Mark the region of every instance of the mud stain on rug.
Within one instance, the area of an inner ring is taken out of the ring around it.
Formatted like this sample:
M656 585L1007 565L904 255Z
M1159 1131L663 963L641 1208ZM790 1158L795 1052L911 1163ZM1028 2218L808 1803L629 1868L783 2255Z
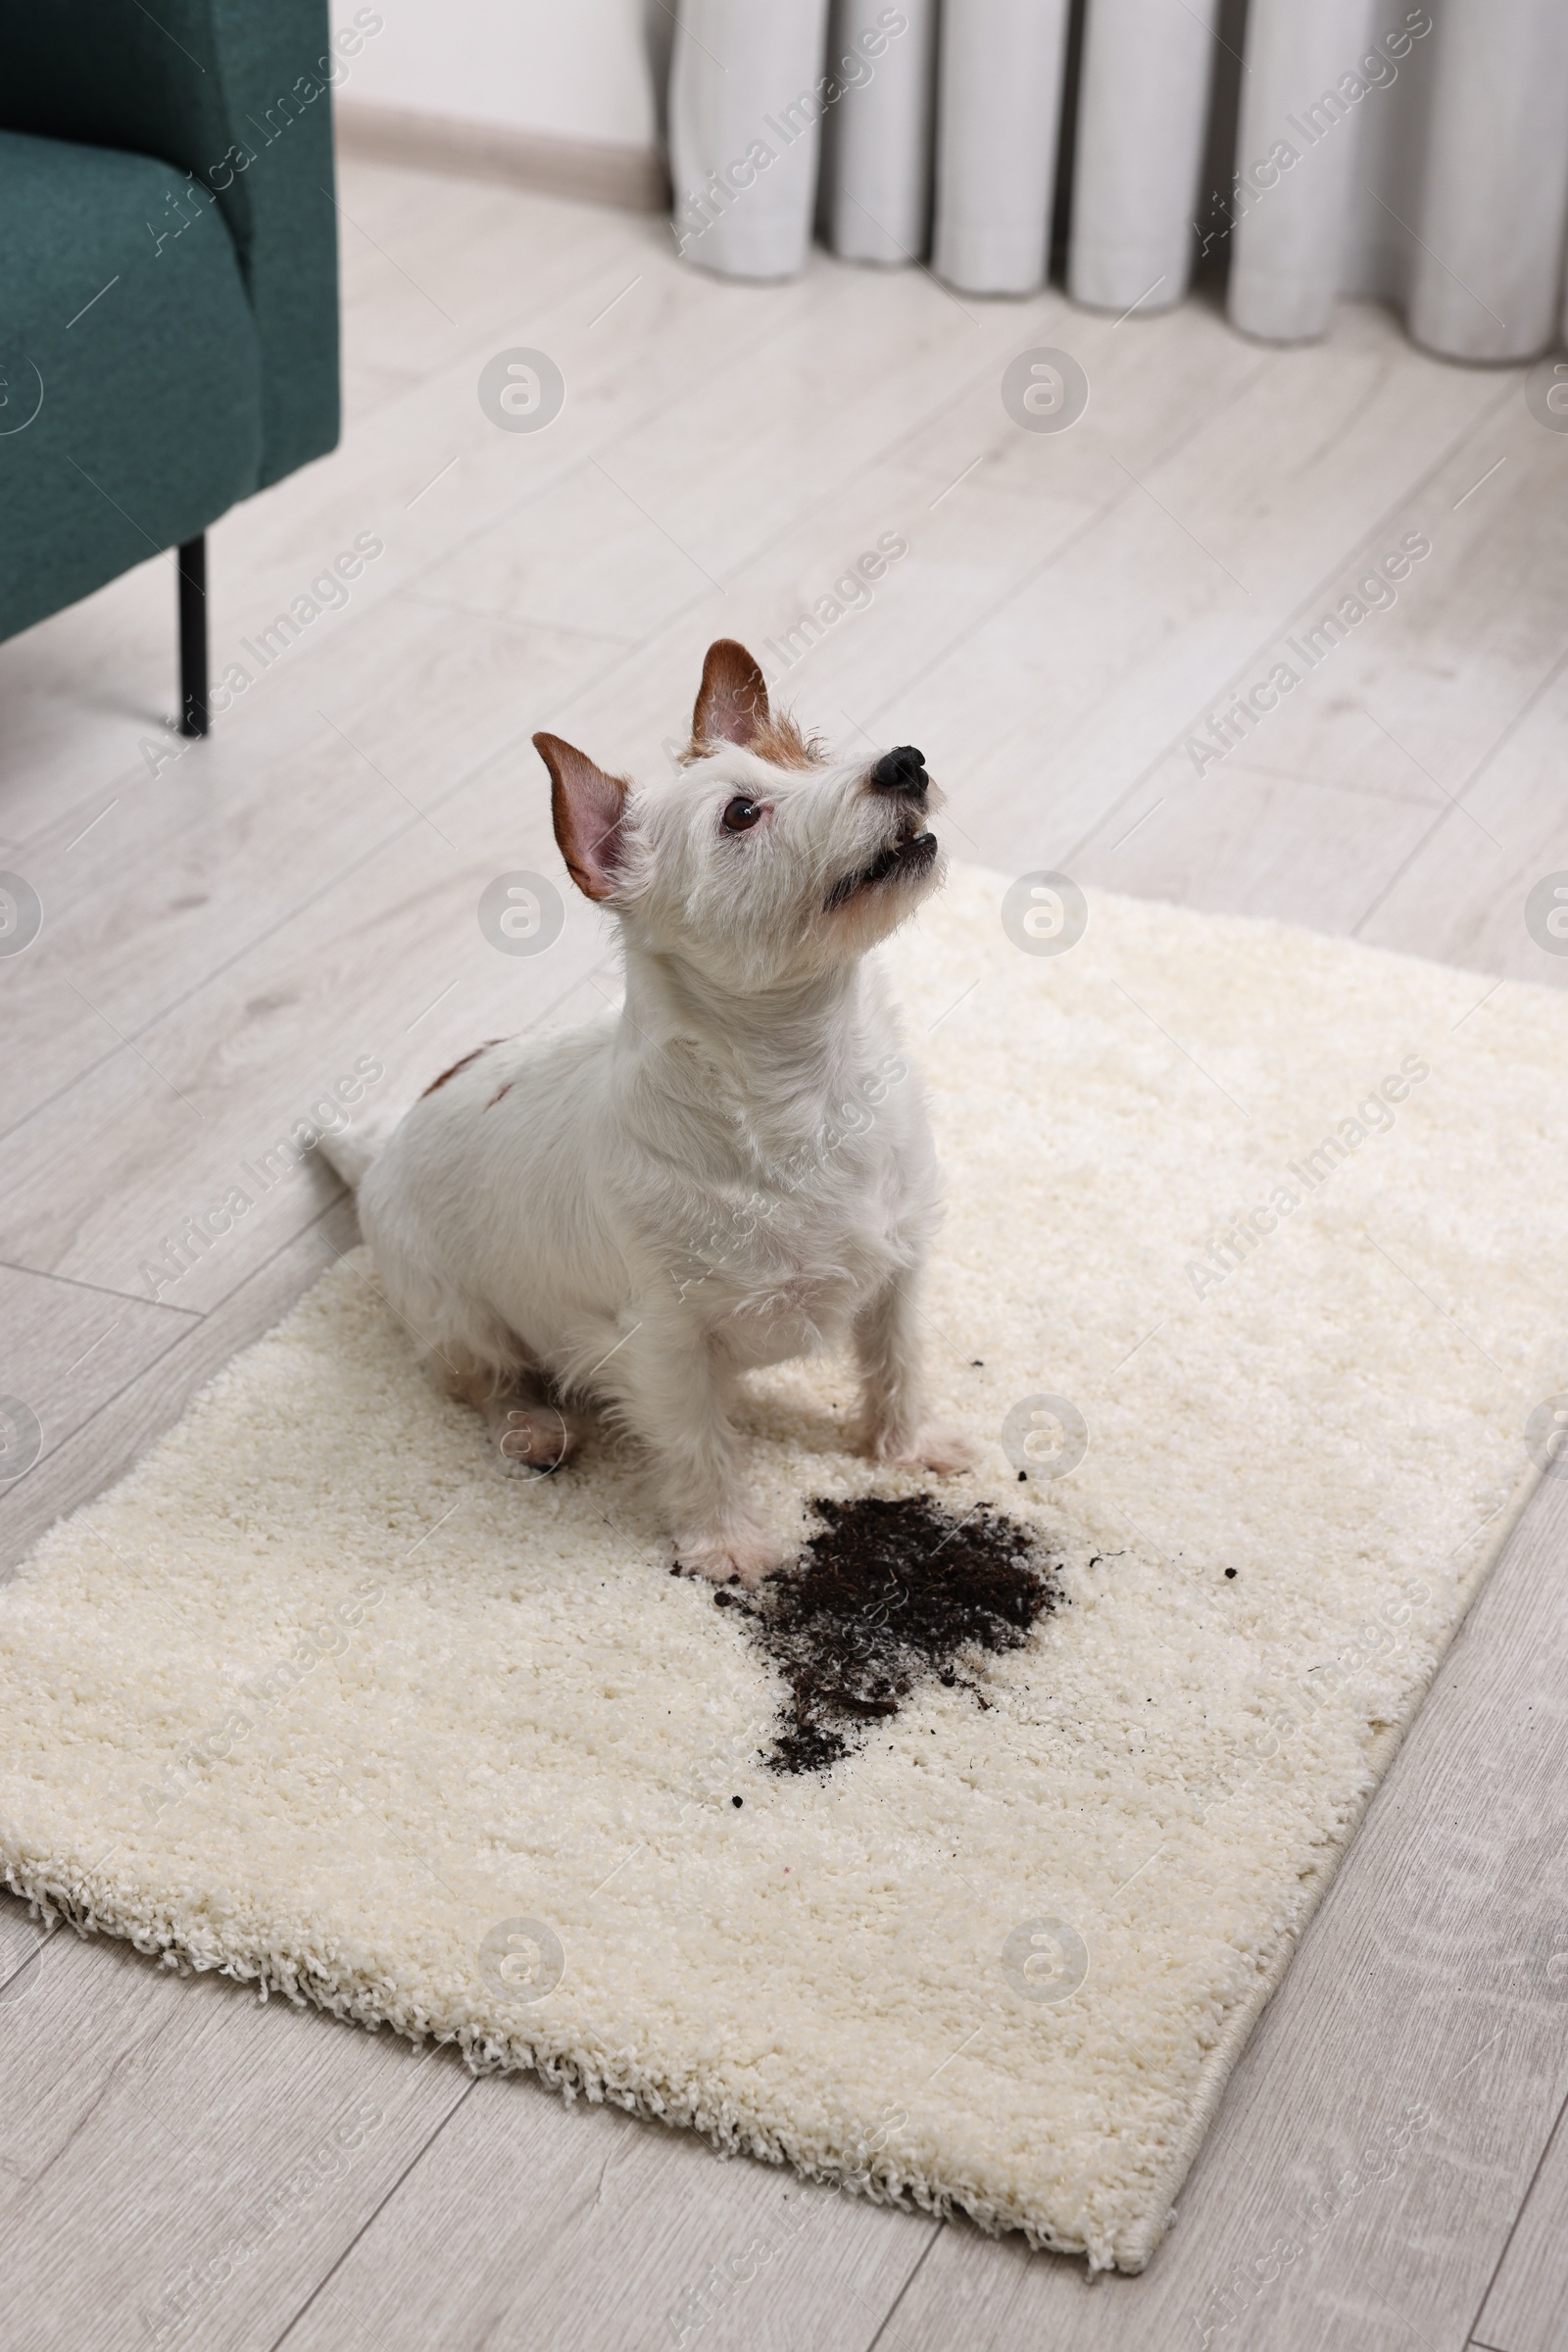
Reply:
M1036 1534L981 1503L960 1518L921 1495L815 1500L809 1505L818 1523L797 1567L768 1579L754 1596L719 1591L714 1602L746 1612L755 1637L788 1686L766 1765L776 1773L824 1772L859 1747L871 1724L893 1717L922 1681L970 1690L982 1707L988 1703L973 1671L982 1656L1022 1647L1038 1619L1055 1604L1051 1563L1040 1555Z

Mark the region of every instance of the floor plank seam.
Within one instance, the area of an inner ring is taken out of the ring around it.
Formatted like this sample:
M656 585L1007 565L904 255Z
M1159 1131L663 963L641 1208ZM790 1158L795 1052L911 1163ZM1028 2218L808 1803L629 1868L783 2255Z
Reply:
M1488 2302L1495 2286L1533 2192L1568 2113L1568 2094L1565 2094L1534 2167L1472 2320L1471 2342L1480 2342L1474 2331L1479 2328ZM1485 2352L1506 2352L1506 2347L1488 2346Z
M200 1310L204 1322L209 1322L221 1311L240 1298L247 1288L290 1250L306 1242L316 1228L353 1197L347 1185L334 1177L335 1189L330 1199L321 1204L305 1223L277 1243L256 1266L240 1278L205 1310ZM334 1262L342 1253L328 1242Z
M199 1321L207 1310L179 1306L172 1301L151 1301L142 1293L128 1293L112 1287L52 1271L47 1272L0 1257L0 1271L13 1271L37 1280L60 1283L116 1300L130 1301L146 1307L155 1304L162 1312L178 1314Z
M328 879L307 898L212 968L164 1005L110 1053L24 1113L10 1128L0 1129L0 1144L7 1142L43 1112L68 1097L83 1081L149 1035L172 1013L201 994L212 982L233 967L385 850L393 846L422 820L418 813Z
M83 1436L100 1416L141 1380L151 1375L165 1360L170 1353L192 1338L204 1317L196 1325L172 1335L159 1352L142 1364L84 1420L74 1428L53 1446L43 1451L38 1458L9 1490L9 1494L22 1494L25 1492L26 1481L58 1456L65 1447ZM14 1569L0 1569L0 1585L15 1573ZM68 1503L64 1508L75 1507Z
M1143 486L1130 476L1131 488L1117 492L1067 533L1061 541L934 655L872 710L872 717L912 691L917 681L948 661L982 628L988 625L1085 537L1131 501L1134 491ZM1219 407L1192 424L1157 453L1148 469L1154 472L1193 439L1219 419L1268 369L1273 362L1266 360Z
M1447 804L1439 810L1435 820L1354 926L1349 936L1355 937L1378 910L1409 866L1441 830L1467 794L1550 689L1568 662L1568 648L1563 649L1522 706L1506 723Z
M281 2352L288 2337L301 2323L368 2230L424 2158L430 2148L477 2086L477 2079L473 2078L461 2087L451 2106L340 2251L337 2258L269 2346L269 2352Z
M0 1974L0 1999L4 1999L6 1987L21 1976L24 1970L38 1962L42 1951L55 1935L59 1933L63 1923L57 1916L44 1927L33 1952L24 1954L20 1960ZM11 1899L20 1902L25 1899L12 1894Z
M904 2341L893 2326L897 2313L930 2254L952 2225L943 2219L932 2229L925 2243L879 2325L875 2334L864 2347L864 2352L877 2352L892 2329L891 2341L897 2345Z
M875 466L895 463L897 454L921 434L932 430L946 415L988 377L990 360L876 453L823 488L808 508L794 511L775 532L756 544L725 574L719 585L725 592L743 570L768 554L779 541L825 507L836 503ZM644 413L537 490L526 493L449 545L398 585L401 593L415 592L425 574L463 553L466 548L500 523L508 521L537 500L573 480L589 464L612 454L620 442L645 429L676 403L676 395L659 409ZM730 366L754 362L771 341L794 331L797 322L793 316L733 357ZM633 651L652 645L673 616L664 616L633 642ZM1047 317L1065 315L1066 305L1057 295ZM1154 463L1162 463L1170 451L1164 451ZM702 602L700 593L691 603Z
M394 598L421 610L443 612L465 618L521 632L541 631L594 645L610 647L622 656L637 649L640 640L617 636L606 631L593 631L525 615L491 611L409 587L394 590Z
M1455 433L1433 463L1385 507L1369 527L1357 536L1308 593L1292 606L1281 623L1256 644L1249 656L1233 667L1211 700L1215 707L1244 683L1269 647L1291 631L1351 564L1357 553L1388 531L1391 522L1422 493L1478 431L1515 396L1517 387L1512 383ZM1184 731L1170 738L1157 755L1066 853L1065 863L1069 866L1155 772L1163 760L1173 756L1187 738Z
M195 1338L199 1330L251 1284L259 1279L283 1253L300 1243L347 1198L347 1187L342 1189L302 1227L279 1243L257 1266L208 1310L178 1310L193 1316L194 1322L183 1331L172 1335L167 1346L140 1367L81 1422L43 1454L8 1492L14 1494L24 1494L26 1481L63 1453L66 1447L83 1440L103 1414L165 1362L171 1353ZM0 1568L0 1586L12 1580L23 1562L19 1560ZM62 1502L60 1516L90 1497L77 1494L73 1500ZM26 1273L37 1269L19 1268Z
M624 441L647 430L680 403L686 392L684 387L655 407L641 412L622 425L612 428L606 439L506 505L487 513L482 519L448 543L396 585L404 590L415 588L428 572L464 554L472 544L575 479L591 464L610 455ZM758 339L729 354L728 371L755 364L772 343L794 333L799 323L792 310L776 326L762 330Z

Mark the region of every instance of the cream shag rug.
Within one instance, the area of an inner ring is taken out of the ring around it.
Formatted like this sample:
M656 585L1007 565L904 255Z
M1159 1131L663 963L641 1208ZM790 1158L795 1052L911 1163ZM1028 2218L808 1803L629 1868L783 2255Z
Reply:
M825 1778L763 1769L781 1688L736 1613L669 1569L629 1464L594 1443L568 1474L518 1481L492 1464L478 1418L426 1385L357 1252L216 1383L121 1486L57 1527L0 1599L0 1851L13 1887L142 1949L285 1991L699 2130L719 2142L1135 2271L1149 2259L1234 2060L1531 1483L1532 1411L1568 1387L1568 1001L1275 926L1094 896L1086 934L1063 954L1036 954L1003 879L963 872L890 952L933 1100L951 1200L928 1300L939 1403L989 1442L983 1469L949 1492L1030 1522L1060 1568L1058 1605L969 1688L933 1680ZM770 1512L801 1517L804 1496L918 1492L840 1450L852 1391L841 1363L760 1379L751 1423L754 1482Z

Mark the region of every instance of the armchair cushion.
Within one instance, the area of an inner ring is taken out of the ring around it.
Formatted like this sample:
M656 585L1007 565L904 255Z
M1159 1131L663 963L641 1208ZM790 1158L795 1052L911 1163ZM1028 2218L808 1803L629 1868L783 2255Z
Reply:
M0 498L9 549L0 583L0 637L74 600L172 544L193 536L258 484L262 446L262 376L256 325L230 235L205 196L186 200L187 227L176 236L165 200L173 176L166 165L144 156L0 131L0 215L18 229L0 245ZM171 233L156 247L147 224L168 220Z
M197 535L235 502L335 446L338 432L338 330L330 93L355 46L381 24L372 8L332 40L323 0L73 0L69 8L27 0L0 0L0 637L24 627L155 553Z
M326 0L159 0L151 11L124 0L73 0L69 8L27 0L0 0L0 127L156 157L168 167L149 220L177 226L179 194L189 174L215 192L256 318L263 372L263 448L258 486L265 486L335 445L338 431L338 324L330 87L344 70L330 37ZM381 22L372 10L361 10L371 28Z

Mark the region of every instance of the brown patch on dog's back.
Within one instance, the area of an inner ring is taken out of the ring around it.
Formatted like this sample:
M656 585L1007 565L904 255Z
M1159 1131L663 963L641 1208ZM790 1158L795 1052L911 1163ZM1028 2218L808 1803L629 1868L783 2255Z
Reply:
M513 1081L508 1079L497 1091L485 1106L486 1110L496 1105L507 1094L511 1089Z
M767 1764L778 1773L824 1772L858 1746L871 1723L894 1717L919 1682L934 1675L946 1686L962 1685L986 1704L978 1685L960 1670L964 1652L999 1653L1024 1645L1037 1620L1055 1605L1054 1578L1031 1531L982 1505L960 1520L921 1496L817 1501L811 1506L820 1524L794 1570L767 1579L754 1596L720 1590L717 1603L747 1612L754 1635L788 1684Z
M420 1099L432 1094L491 1048L506 1041L502 1040L488 1040L461 1058L444 1071L424 1089Z

